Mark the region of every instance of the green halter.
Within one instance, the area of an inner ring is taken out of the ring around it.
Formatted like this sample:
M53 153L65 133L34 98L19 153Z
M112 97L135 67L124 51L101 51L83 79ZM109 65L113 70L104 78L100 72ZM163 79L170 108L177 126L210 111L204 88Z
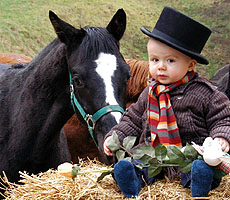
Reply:
M111 112L119 112L123 114L124 113L124 109L121 106L117 105L109 105L102 108L92 115L88 114L86 114L84 110L76 98L75 94L74 93L74 89L73 84L72 77L71 73L69 73L70 81L71 103L75 112L76 114L76 107L80 113L87 124L89 132L93 140L97 147L98 147L98 145L94 137L93 132L97 121L104 115Z

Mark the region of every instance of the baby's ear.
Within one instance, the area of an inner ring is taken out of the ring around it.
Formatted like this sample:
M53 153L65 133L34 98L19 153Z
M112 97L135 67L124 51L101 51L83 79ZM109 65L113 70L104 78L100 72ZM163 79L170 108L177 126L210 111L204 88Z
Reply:
M188 71L193 71L195 67L195 66L197 63L197 61L193 59L191 59L189 64Z

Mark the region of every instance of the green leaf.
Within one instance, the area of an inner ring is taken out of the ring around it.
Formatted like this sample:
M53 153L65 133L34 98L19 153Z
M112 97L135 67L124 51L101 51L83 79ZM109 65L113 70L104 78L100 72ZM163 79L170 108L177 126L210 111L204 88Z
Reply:
M131 162L132 158L131 160L131 157L127 157L123 159L126 160L130 162Z
M149 162L145 161L147 162L143 162L142 160L135 160L135 166L141 169L145 168L149 168L151 166L157 166L155 165L159 166L158 160L155 158L150 157L147 155L146 155L141 158L144 158L142 159L147 158L148 161Z
M148 163L151 165L158 165L159 163L157 159L158 158L152 158L151 161L150 159Z
M137 160L138 159L142 158L145 154L148 155L153 158L155 157L155 151L153 147L149 145L146 145L138 147L133 150L133 158Z
M163 161L166 157L167 153L167 150L165 146L161 144L159 144L155 149L155 154L157 158L159 161Z
M168 156L166 154L166 156L163 160L164 163L166 163L170 162L170 160Z
M72 168L72 179L74 180L77 175L79 174L80 168L77 164L74 164Z
M116 151L120 149L120 142L117 135L115 131L113 131L112 135L113 136L108 139L108 145L107 143L108 148L112 151Z
M148 176L149 178L153 177L157 175L161 172L162 168L159 164L155 164L157 165L152 165L148 167Z
M197 151L195 149L192 145L188 144L186 144L186 146L184 150L184 153L185 157L191 160L193 160L197 159L198 155Z
M168 146L167 147L167 156L168 156L170 161L167 163L181 163L185 160L185 156L184 155L181 151L180 148L175 145L170 145Z
M127 136L129 137L124 138L123 143L123 147L127 150L129 150L133 147L136 140L136 137L132 136Z
M194 161L188 160L184 160L184 163L182 164L178 167L179 171L183 173L187 173L191 171L192 166L192 162Z
M124 160L125 156L125 151L121 150L119 150L116 152L116 156L118 160L118 161L123 160Z
M102 173L97 179L97 182L101 181L104 177L113 173L114 171L115 170L111 169L107 171Z
M135 162L133 164L140 169L141 169L151 166L148 164L144 163L139 160L135 160Z
M152 157L146 154L143 156L142 156L139 160L146 164L150 162L151 159L154 159Z

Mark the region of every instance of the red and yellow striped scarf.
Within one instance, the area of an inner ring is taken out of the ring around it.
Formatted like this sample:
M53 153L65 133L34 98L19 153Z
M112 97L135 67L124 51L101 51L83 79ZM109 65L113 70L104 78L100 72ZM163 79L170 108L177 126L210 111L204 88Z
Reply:
M149 86L148 101L148 105L147 112L149 125L150 129L152 145L154 147L159 144L167 145L171 145L182 146L178 128L173 110L170 101L170 97L168 93L179 85L184 84L190 81L194 76L194 71L187 73L185 77L181 80L175 83L168 85L161 85L156 81L152 81Z

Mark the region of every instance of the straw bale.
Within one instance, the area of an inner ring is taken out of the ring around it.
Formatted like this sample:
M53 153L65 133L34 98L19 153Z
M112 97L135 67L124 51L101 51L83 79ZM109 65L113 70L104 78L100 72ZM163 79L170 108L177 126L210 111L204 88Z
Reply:
M120 191L117 185L111 175L107 176L98 183L96 181L100 174L101 173L92 173L79 175L73 180L60 175L57 170L51 169L46 172L35 175L29 175L25 172L20 172L21 179L19 184L10 183L5 176L3 178L5 183L9 186L6 190L5 195L5 200L46 200L44 199L53 200L73 200L77 199L82 200L107 200L128 199ZM133 199L142 200L167 200L171 199L173 200L192 199L191 194L189 189L184 189L180 183L179 179L171 182L166 178L165 179L143 188L138 196ZM204 199L216 200L219 199L223 200L230 199L230 175L223 177L223 179L220 186L216 189L210 192L209 197ZM82 171L96 170L108 167L95 160L80 161L81 172Z

